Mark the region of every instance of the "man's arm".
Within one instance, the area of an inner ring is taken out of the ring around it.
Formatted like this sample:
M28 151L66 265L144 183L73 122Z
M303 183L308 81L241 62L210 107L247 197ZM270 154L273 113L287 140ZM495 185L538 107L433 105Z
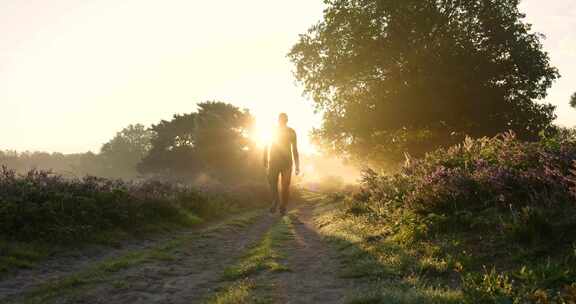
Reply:
M297 137L296 132L292 130L293 134L293 138L291 146L292 150L292 153L295 164L296 174L298 175L300 172L300 165L298 148L297 143Z

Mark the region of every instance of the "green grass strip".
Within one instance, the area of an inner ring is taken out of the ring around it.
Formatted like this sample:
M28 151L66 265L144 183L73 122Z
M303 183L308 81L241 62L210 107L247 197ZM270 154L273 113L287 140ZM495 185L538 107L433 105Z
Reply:
M246 279L242 279L233 283L226 288L220 292L213 298L206 303L209 304L238 304L253 303L258 302L255 297L254 292L256 285L253 280Z
M283 257L279 251L280 242L284 241L293 237L293 231L291 219L285 216L266 233L261 241L254 247L236 264L226 269L223 275L223 279L231 281L244 278L264 270L268 270L274 272L289 271L289 268L278 261Z
M279 272L291 270L280 262L283 257L280 251L282 243L294 237L294 229L290 217L285 216L269 230L257 244L253 247L235 264L227 268L222 275L223 280L234 281L211 297L205 304L225 304L232 303L236 304L253 303L272 303L270 298L261 294L257 294L257 290L261 289L265 286L257 284L255 280L248 278L263 271Z

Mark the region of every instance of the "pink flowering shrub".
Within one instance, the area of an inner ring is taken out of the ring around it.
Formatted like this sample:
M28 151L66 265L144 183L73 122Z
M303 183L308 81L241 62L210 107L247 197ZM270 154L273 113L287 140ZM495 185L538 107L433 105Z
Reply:
M574 192L573 164L576 159L576 141L544 141L532 143L520 142L511 132L494 138L468 139L462 144L430 153L421 159L408 161L400 173L390 176L379 175L372 171L366 172L363 180L364 192L368 193L367 199L375 203L393 203L400 204L422 213L434 212L451 213L463 210L480 210L492 207L518 210L528 206L541 207L551 207L561 204L574 203Z

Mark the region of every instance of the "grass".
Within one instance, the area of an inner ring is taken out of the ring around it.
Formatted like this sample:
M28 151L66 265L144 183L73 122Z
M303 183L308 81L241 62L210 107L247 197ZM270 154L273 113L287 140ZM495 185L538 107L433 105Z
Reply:
M331 198L326 198L324 203L317 206L315 214L315 220L321 233L339 253L343 266L339 276L362 282L364 287L346 298L348 304L388 303L462 303L463 299L461 291L457 288L451 288L451 277L448 275L450 264L439 256L437 251L432 248L427 248L428 256L421 256L421 250L427 246L422 243L423 248L416 248L404 247L395 242L385 238L387 227L380 225L373 225L368 221L359 221L353 218L342 217L338 205L332 204Z
M290 271L290 268L280 262L284 257L281 251L284 242L290 240L294 237L294 231L291 216L284 216L281 220L272 227L257 244L253 247L233 265L225 269L221 279L227 281L231 281L225 288L215 293L212 297L207 300L206 304L249 303L273 303L270 296L261 292L268 289L266 284L253 278L265 271L273 273L277 272Z
M17 242L0 240L0 274L6 273L11 270L17 268L32 268L40 261L52 254L56 249L52 246L48 246L45 244L34 242L27 243L25 242Z
M204 230L200 233L190 234L184 235L162 243L152 248L143 250L129 252L121 256L107 259L78 272L47 282L35 288L24 295L22 300L26 303L49 303L58 297L71 294L95 284L106 282L111 275L118 272L152 261L158 261L162 262L171 261L175 258L176 251L185 244L192 241L197 238L204 238L220 233L224 229L230 227L245 227L252 223L258 218L261 213L260 211L252 211L229 219Z
M120 257L111 258L101 262L87 269L46 283L32 290L25 295L25 303L49 303L56 298L64 295L71 294L81 288L86 288L90 285L105 282L110 275L150 261L156 260L165 261L162 259L157 259L158 255L168 254L169 246L161 246L161 247L143 251L131 252Z
M204 304L271 304L275 303L269 293L265 294L261 291L272 288L271 287L261 282L257 282L253 279L249 278L245 278L233 282L221 290Z
M103 231L96 233L86 240L81 244L68 244L66 245L42 242L40 241L24 242L0 240L0 275L7 275L11 272L17 269L28 268L34 268L39 263L51 256L57 255L63 252L69 252L72 250L82 250L83 247L91 245L101 245L113 247L120 247L122 242L131 239L161 234L178 230L178 229L189 228L202 223L203 219L189 212L184 219L183 217L179 222L162 222L143 225L140 227L129 232L120 229Z
M241 279L231 284L224 289L218 293L211 299L206 304L237 304L260 303L271 303L266 300L260 299L255 293L256 288L256 284L253 280L247 279Z
M264 270L268 270L274 272L289 271L289 268L281 264L279 261L282 257L279 251L280 243L293 237L292 224L290 217L285 216L265 234L262 240L255 246L242 258L234 265L224 270L223 279L228 280L235 280L244 278Z
M576 243L572 247L572 252L567 252L544 241L521 247L516 243L508 241L504 234L493 235L489 233L452 229L440 232L430 231L418 221L412 220L409 212L403 211L384 220L373 218L371 213L350 215L345 205L340 202L335 204L329 197L325 197L323 203L316 207L315 219L321 233L339 253L344 266L339 275L364 283L364 288L347 299L348 303L540 303L576 303L576 282L573 277L576 254Z

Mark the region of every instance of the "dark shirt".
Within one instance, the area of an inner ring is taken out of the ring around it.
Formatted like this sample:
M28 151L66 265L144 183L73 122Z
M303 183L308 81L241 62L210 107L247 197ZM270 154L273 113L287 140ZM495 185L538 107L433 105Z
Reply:
M277 128L273 137L273 140L265 153L264 159L265 163L268 162L268 165L273 168L288 168L293 166L293 159L298 167L299 163L297 146L297 137L295 131L288 127L280 127Z

